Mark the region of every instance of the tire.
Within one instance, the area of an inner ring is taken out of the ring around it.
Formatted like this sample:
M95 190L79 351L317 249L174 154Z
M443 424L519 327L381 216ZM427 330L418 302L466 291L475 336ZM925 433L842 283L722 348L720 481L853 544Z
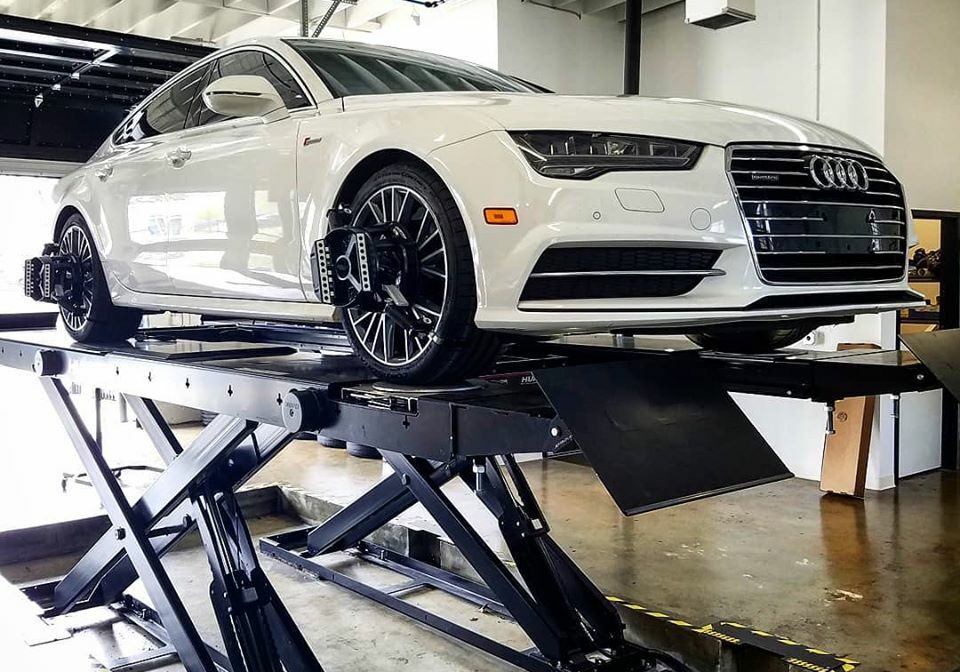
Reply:
M789 329L746 330L738 332L706 333L688 334L686 338L705 349L737 353L768 353L794 344L801 340L813 330L808 327Z
M384 312L349 308L341 311L342 324L357 355L382 380L401 384L434 385L458 382L482 373L492 365L500 349L500 341L497 335L477 329L474 321L477 305L477 292L470 243L462 217L450 192L436 175L421 166L402 163L382 168L362 186L352 203L353 225L362 228L377 223L376 210L383 209L383 219L397 222L417 246L417 294L408 298L410 315L419 322L432 325L431 333L406 329ZM378 334L383 331L382 345L378 346ZM386 217L387 202L389 198L390 217ZM391 351L388 355L388 331Z
M73 214L66 222L56 242L61 254L72 253L79 257L83 276L78 283L74 283L79 300L61 302L60 307L61 320L71 337L80 342L115 342L127 339L134 335L140 324L143 313L135 309L116 307L112 303L97 249L86 223L80 214Z

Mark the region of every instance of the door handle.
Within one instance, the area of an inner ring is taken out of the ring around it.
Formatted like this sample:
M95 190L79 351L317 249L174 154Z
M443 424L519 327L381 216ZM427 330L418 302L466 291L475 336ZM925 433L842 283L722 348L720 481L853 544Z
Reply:
M175 168L181 168L192 156L192 151L181 148L179 148L168 153L166 156L168 163Z
M96 177L102 182L104 182L112 176L113 172L113 165L105 165L95 171Z

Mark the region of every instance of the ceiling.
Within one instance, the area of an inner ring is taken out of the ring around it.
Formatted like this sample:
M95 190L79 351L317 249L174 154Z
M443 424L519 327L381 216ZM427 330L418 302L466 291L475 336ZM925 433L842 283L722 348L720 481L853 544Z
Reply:
M301 0L0 0L0 12L29 18L66 23L86 27L167 39L195 40L220 44L231 42L246 36L280 34L297 30L300 22ZM383 6L382 14L403 4L402 0L360 0L370 7L363 12L369 19L348 16L358 0L348 0L341 4L329 25L370 31L378 26L373 21L381 15L368 10ZM309 0L309 16L315 24L331 4L329 0Z
M301 0L0 0L0 13L164 39L194 40L222 45L251 36L296 33L300 26ZM328 26L366 32L377 30L383 17L394 12L412 12L416 5L402 0L343 0L336 9ZM601 16L613 20L623 20L624 0L531 0L541 5L545 4L581 15ZM331 0L308 0L308 13L313 27L332 5ZM680 0L644 0L645 12Z
M211 52L208 47L86 28L65 24L36 21L8 14L0 15L0 158L84 162L114 127L123 119L130 107L188 65Z

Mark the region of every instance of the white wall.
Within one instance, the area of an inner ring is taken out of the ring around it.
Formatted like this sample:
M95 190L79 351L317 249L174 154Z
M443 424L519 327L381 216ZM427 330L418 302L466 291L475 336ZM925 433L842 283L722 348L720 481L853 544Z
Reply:
M883 154L885 147L885 100L886 40L887 20L884 0L820 0L819 110L815 118L823 123L843 130L859 138Z
M886 0L757 0L757 21L717 31L684 24L684 3L671 5L644 15L642 51L641 90L642 95L692 97L750 105L815 120L842 129L883 151Z
M960 0L887 0L887 29L886 158L907 188L912 208L960 211L960 36Z
M498 26L499 70L529 80L561 93L590 94L618 94L622 92L622 74L624 31L623 25L609 18L600 18L584 15L581 19L573 14L543 7L518 0L499 0Z
M644 14L642 36L641 90L642 95L692 97L741 103L809 118L816 117L817 10L815 0L757 0L757 21L730 28L715 31L685 24L684 2Z

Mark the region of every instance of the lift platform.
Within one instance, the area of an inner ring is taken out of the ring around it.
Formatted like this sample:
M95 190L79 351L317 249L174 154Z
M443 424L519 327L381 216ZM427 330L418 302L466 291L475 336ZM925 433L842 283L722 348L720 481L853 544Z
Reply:
M831 402L850 396L892 394L954 386L960 331L914 335L908 344L926 364L908 351L781 352L760 356L728 355L613 336L580 338L517 346L483 379L448 388L417 389L378 383L352 357L345 337L339 330L264 324L213 324L199 327L145 330L132 342L103 346L77 344L55 329L0 330L0 364L36 375L64 424L113 525L62 580L27 590L48 616L107 605L137 621L168 646L143 658L176 652L189 672L300 672L322 668L267 579L233 493L303 430L377 448L395 472L323 525L260 541L263 552L396 610L519 667L536 672L683 670L682 663L627 642L618 612L554 540L515 455L579 448L626 515L790 477L789 472L727 394L736 391ZM68 392L70 383L114 391L125 398L168 467L136 502L130 504ZM369 544L366 537L417 502L424 505L481 579L471 580ZM212 572L211 595L226 651L221 653L202 640L159 559L195 527L199 530ZM512 617L534 644L531 650L516 650L410 604L401 593L418 586L431 586ZM440 488L455 478L464 481L496 518L513 562L500 560ZM330 569L318 560L327 553L348 551L407 576L411 583L395 591L381 591ZM188 448L182 447L156 407L161 400L219 414ZM143 581L152 605L141 604L125 593L137 577Z

